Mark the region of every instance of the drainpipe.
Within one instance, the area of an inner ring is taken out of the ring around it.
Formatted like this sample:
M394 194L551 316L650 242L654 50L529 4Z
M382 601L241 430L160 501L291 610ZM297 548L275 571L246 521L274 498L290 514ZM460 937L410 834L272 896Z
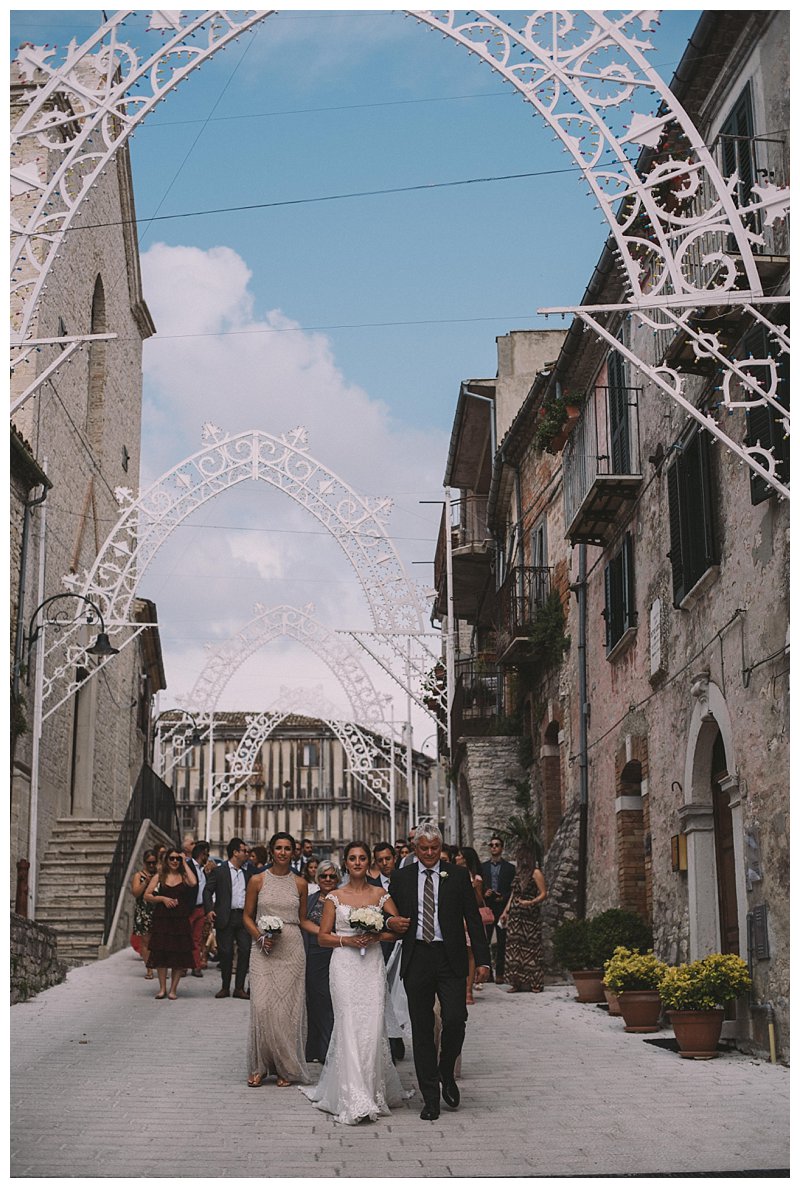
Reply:
M575 588L578 601L578 617L579 621L578 638L579 710L579 833L578 878L576 912L579 919L585 918L586 909L587 857L588 806L588 756L587 751L588 717L586 645L587 608L586 603L586 545L582 542L579 546L579 566L578 581Z

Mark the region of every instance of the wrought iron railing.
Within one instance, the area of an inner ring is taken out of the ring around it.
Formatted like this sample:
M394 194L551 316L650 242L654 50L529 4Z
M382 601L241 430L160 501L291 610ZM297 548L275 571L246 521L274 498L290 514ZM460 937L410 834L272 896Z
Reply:
M563 478L565 522L570 525L589 491L599 475L640 475L638 403L641 388L616 387L597 387L587 396L582 413L563 450Z
M498 592L497 611L497 642L498 654L502 654L514 639L527 636L532 628L540 611L549 597L551 586L551 570L547 567L524 567L518 566L509 571L505 581Z
M122 886L142 823L149 819L168 836L179 839L180 831L175 801L171 790L148 765L143 764L123 821L112 861L106 877L104 925L104 944L109 942L109 935Z
M451 543L454 550L470 546L485 546L490 539L490 534L487 523L488 495L468 495L451 501ZM443 610L446 602L446 508L444 508L441 519L434 562L434 584L438 592Z
M504 717L506 713L505 684L503 674L494 661L473 656L455 660L455 685L453 701L453 737L457 738L464 735L479 735L491 732L491 724Z

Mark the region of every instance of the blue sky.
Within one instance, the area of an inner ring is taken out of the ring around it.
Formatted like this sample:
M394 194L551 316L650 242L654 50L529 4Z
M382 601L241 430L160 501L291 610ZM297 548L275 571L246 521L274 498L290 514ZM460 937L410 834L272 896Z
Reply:
M418 500L440 498L449 429L461 378L496 374L495 335L542 325L536 307L578 303L605 239L605 225L578 184L578 174L528 106L490 71L453 44L396 11L283 10L201 69L161 106L131 144L145 289L160 335L146 344L142 479L148 481L199 448L199 425L209 414L225 429L261 428L280 434L301 419L309 427L312 451L361 491L393 496L392 532L407 563L432 558L438 513ZM145 595L158 601L171 693L187 691L202 660L202 641L224 638L251 616L251 603L315 599L321 619L347 627L365 626L363 604L332 543L311 534L302 513L272 492L232 496L224 506L210 506L176 534L147 576ZM11 48L24 40L61 45L88 36L100 20L99 12L37 9L12 13ZM230 705L269 700L270 689L299 673L335 692L334 683L289 647L271 653L269 683L262 663L230 684ZM669 81L700 13L672 8L653 31L651 61ZM542 176L316 202L307 199L534 172ZM187 574L203 587L204 600L189 607L177 592ZM132 42L153 42L141 14L127 24ZM283 201L297 204L212 214L194 212ZM413 576L429 582L432 568L416 565ZM200 528L210 549L196 550Z

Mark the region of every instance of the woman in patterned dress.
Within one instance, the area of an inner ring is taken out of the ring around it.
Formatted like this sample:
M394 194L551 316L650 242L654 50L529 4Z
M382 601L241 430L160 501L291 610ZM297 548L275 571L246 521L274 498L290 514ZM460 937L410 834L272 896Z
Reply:
M527 992L540 992L543 988L542 950L540 906L547 896L545 880L536 860L530 873L521 873L526 869L520 861L512 886L511 896L498 921L499 926L507 928L507 937L505 967L505 977L509 984L508 993Z
M143 857L143 867L133 875L130 889L136 901L132 931L132 935L139 939L138 951L146 967L149 955L152 920L154 905L145 902L144 895L150 881L157 871L157 858L154 850L147 850ZM145 974L146 980L152 980L155 976L153 970L148 968Z
M251 877L247 887L243 922L253 939L249 965L250 1017L248 1048L248 1087L259 1087L267 1075L275 1074L278 1087L286 1087L297 1081L307 1085L311 1079L305 1059L307 1024L305 989L305 951L300 929L314 933L315 925L307 919L307 882L290 868L294 852L294 840L289 833L279 832L268 843L273 864L262 873ZM256 923L264 915L278 917L282 922L282 929L268 938Z

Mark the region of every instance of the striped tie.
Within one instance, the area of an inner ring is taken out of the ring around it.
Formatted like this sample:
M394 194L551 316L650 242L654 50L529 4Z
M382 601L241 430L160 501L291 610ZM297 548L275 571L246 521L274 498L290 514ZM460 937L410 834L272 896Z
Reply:
M422 941L430 944L434 938L434 902L433 869L426 869L423 897L422 928Z

